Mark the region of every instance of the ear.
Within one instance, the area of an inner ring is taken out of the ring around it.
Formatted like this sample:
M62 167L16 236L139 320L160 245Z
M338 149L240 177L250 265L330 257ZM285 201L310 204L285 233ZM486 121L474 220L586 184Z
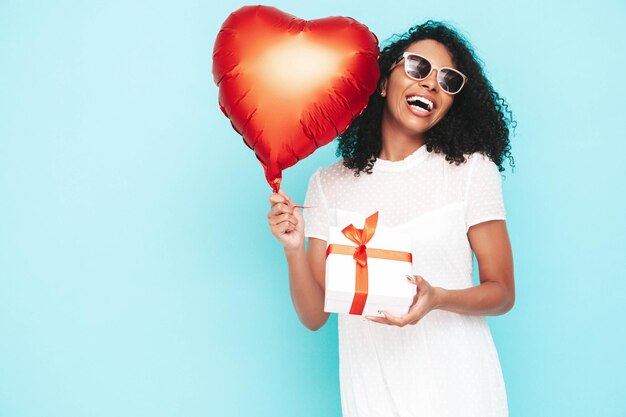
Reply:
M380 88L379 88L381 96L386 96L387 92L387 85L388 79L386 78L384 78L382 82L380 84Z

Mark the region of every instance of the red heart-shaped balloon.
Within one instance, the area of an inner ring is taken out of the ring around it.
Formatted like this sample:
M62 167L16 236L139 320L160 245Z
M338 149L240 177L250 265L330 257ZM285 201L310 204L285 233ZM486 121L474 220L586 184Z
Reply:
M307 21L268 6L245 6L229 15L223 24L215 42L213 54L213 77L219 88L219 104L223 112L231 121L233 128L242 135L245 142L254 152L264 167L267 180L275 192L280 188L281 171L307 156L345 131L353 119L362 112L375 89L379 75L377 60L379 52L377 38L367 27L353 19L345 17L331 17Z

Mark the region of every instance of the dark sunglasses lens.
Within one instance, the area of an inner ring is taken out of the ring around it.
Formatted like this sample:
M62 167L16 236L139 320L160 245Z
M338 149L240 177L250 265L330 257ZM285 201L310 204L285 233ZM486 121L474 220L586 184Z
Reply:
M440 74L440 84L442 88L446 91L450 93L456 93L462 88L463 84L463 77L458 72L447 69L442 69L439 74Z
M431 70L431 66L428 61L418 56L410 55L405 58L407 64L406 69L409 76L413 78L420 79L427 77Z

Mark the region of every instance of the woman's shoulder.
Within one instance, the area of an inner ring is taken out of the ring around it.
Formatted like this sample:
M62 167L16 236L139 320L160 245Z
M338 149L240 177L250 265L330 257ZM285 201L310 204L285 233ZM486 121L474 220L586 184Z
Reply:
M482 152L478 151L476 152L463 154L465 161L460 163L446 161L447 169L459 175L469 175L477 168L482 170L497 169L497 165L491 160L489 156ZM445 160L445 155L441 158Z
M481 152L464 153L465 161L457 164L455 161L450 162L445 159L445 155L441 157L445 166L448 188L448 190L460 199L466 195L471 184L483 183L488 179L499 177L498 172L498 167L488 156Z

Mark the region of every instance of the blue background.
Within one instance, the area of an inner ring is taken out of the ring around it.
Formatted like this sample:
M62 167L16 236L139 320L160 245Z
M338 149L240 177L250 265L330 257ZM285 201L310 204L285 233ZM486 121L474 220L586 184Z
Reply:
M258 163L217 107L217 89L210 74L212 45L224 18L245 3L230 1L1 1L0 6L0 416L340 416L336 317L316 333L299 324L289 295L286 265L280 246L270 234L265 220L270 192ZM623 114L626 109L625 1L471 1L329 1L303 2L276 1L271 4L306 20L344 14L367 24L382 40L430 17L455 24L473 43L495 88L508 100L519 124L511 144L517 168L507 167L503 187L515 262L517 301L511 313L489 319L502 364L512 416L625 416L626 289L625 142ZM316 168L335 161L333 143L284 173L284 190L302 203L308 178Z

